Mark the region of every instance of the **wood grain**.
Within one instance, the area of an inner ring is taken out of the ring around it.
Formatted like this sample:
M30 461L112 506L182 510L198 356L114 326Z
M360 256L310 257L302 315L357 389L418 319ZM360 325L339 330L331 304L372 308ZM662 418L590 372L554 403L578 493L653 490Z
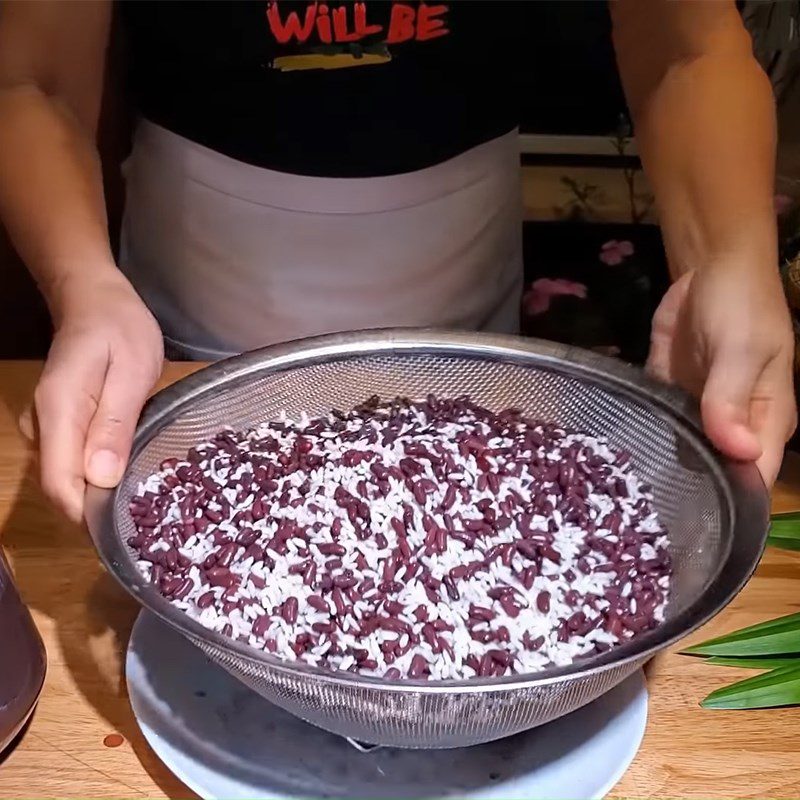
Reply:
M22 594L31 608L48 650L49 672L41 701L30 726L0 766L0 798L28 797L69 798L106 797L190 798L194 795L167 771L142 738L128 704L121 669L125 647L137 608L101 570L85 533L52 513L36 487L34 455L17 430L15 420L30 396L39 368L38 363L0 363L0 527L3 543L11 557ZM697 702L712 689L745 673L714 667L668 652L648 666L650 706L647 732L639 755L613 792L612 797L695 798L795 798L800 796L800 747L796 733L800 710L789 709L752 712L703 711ZM800 609L800 556L770 550L750 584L732 605L695 636L695 640ZM773 497L776 510L800 509L800 465L792 459ZM164 376L167 382L187 373L193 367L172 365ZM104 738L117 732L125 739L119 747L104 746Z

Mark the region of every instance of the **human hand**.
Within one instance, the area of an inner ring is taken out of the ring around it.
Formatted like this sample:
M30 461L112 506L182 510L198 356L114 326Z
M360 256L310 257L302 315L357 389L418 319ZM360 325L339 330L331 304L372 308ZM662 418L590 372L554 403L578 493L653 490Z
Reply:
M42 488L52 501L74 521L81 521L86 484L109 488L117 484L122 475L141 408L160 375L163 359L163 343L158 324L128 282L119 274L100 279L92 279L65 287L56 303L51 301L56 332L45 366L34 395L35 423L38 433ZM22 430L33 428L30 410L21 421Z
M667 292L654 316L648 369L659 378L676 383L700 398L703 424L707 435L714 445L727 456L741 461L756 461L766 485L771 488L779 471L785 444L795 429L797 417L793 384L793 363L794 341L790 319L778 272L759 272L746 265L720 263L682 276Z

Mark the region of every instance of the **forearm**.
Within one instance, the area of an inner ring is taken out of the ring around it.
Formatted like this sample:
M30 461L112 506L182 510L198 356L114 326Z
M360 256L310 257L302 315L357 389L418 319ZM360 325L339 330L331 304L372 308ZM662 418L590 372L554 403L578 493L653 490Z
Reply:
M57 313L62 297L68 286L84 282L87 277L119 279L109 245L100 163L94 146L86 132L63 105L33 86L23 85L0 90L0 214L17 251L36 279L52 310Z
M775 215L773 205L776 128L771 85L755 60L747 54L706 55L680 62L667 70L655 88L634 112L637 140L645 170L655 192L659 215L673 277L720 261L735 262L754 269L774 270L777 258Z

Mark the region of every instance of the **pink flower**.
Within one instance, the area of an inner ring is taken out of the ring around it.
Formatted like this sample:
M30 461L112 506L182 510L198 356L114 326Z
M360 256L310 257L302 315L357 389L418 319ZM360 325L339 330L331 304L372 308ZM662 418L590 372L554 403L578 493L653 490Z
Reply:
M634 253L634 247L631 241L625 240L621 241L611 240L602 245L599 256L600 260L607 265L614 266L619 264Z
M572 296L585 299L587 295L587 287L583 284L562 279L540 278L533 282L527 290L523 299L523 304L526 311L531 315L541 314L549 310L552 298L559 296Z
M776 194L773 198L773 205L775 213L780 216L790 210L794 203L793 197L785 194Z

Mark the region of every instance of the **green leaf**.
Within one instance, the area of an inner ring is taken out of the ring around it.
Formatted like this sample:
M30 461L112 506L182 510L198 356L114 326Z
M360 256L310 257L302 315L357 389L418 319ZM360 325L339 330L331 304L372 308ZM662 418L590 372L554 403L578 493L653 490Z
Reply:
M800 549L800 515L790 514L792 515L781 515L773 518L770 527L767 542L768 545L785 549L796 550Z
M701 703L701 707L716 709L742 709L767 708L800 704L800 667L784 667L735 683L712 692Z
M770 534L776 534L779 532L783 535L800 535L800 518L773 518L770 524Z
M728 657L712 656L704 661L709 665L740 668L747 669L770 670L790 666L795 666L800 668L800 656L794 657L769 656L760 658L756 657Z
M774 535L770 534L767 538L766 543L767 546L786 550L800 550L800 536L793 536L785 537L778 535Z
M800 512L790 512L788 513L776 514L772 516L767 545L783 549L794 550L800 550Z
M780 532L784 535L792 535L796 536L800 535L800 515L794 514L788 515L779 515L772 517L770 525L770 533L773 534Z
M800 652L800 612L744 628L727 635L709 640L688 648L682 652L692 655L731 656L782 655Z

